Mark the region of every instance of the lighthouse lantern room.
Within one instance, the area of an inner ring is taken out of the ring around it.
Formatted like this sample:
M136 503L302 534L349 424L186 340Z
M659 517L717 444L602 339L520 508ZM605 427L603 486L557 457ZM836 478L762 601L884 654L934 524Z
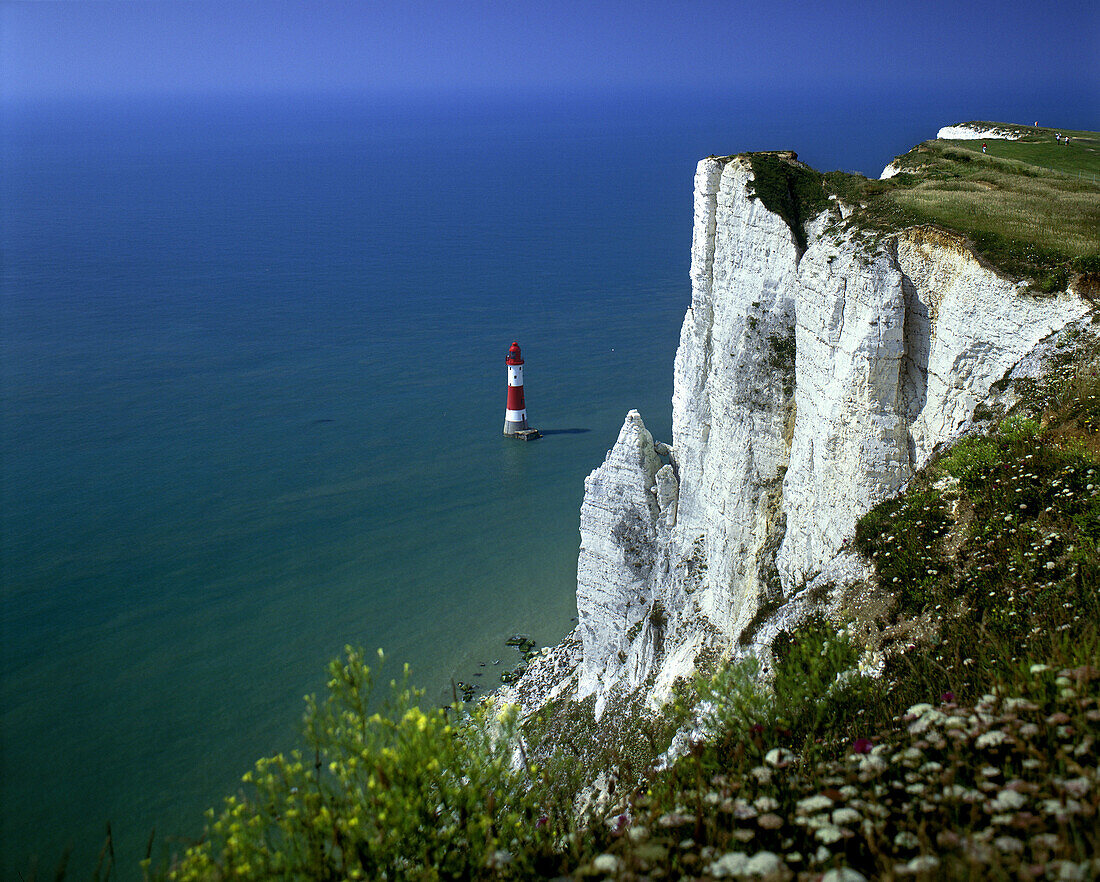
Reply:
M513 342L506 357L507 375L507 395L506 416L503 433L507 437L516 438L525 441L540 437L538 430L529 428L527 421L523 385L523 368L524 362L518 342Z

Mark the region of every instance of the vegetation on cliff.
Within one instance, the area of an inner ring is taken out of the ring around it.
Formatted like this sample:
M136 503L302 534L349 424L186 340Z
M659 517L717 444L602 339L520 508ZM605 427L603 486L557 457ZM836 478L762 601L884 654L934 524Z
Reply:
M1075 281L1089 292L1100 293L1100 133L986 124L1017 132L1018 140L925 141L892 162L900 172L887 180L871 180L857 174L835 171L821 175L785 151L748 154L754 177L754 195L789 224L800 248L806 248L805 222L827 207L832 196L853 211L838 227L881 234L927 223L961 235L976 254L1010 277L1029 280L1036 291L1054 292Z

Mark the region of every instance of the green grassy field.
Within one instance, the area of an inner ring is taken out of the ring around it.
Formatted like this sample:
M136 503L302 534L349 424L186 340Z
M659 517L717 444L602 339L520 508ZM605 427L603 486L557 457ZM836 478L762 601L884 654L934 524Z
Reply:
M982 143L987 144L987 155L1018 161L1071 175L1078 174L1100 181L1100 133L1026 126L1012 126L1001 123L976 122L968 124L977 127L995 127L1011 131L1019 136L1021 140L949 141L942 142L981 152ZM1056 135L1069 137L1069 143L1054 140Z
M975 123L1020 131L1022 140L935 140L923 142L894 160L903 173L884 182L838 172L826 174L826 187L846 201L862 207L848 222L863 227L891 230L928 222L965 236L980 256L1009 277L1029 279L1040 292L1061 290L1078 275L1100 273L1100 134L1086 131L1064 131L990 123ZM1069 144L1055 139L1055 134L1070 135Z

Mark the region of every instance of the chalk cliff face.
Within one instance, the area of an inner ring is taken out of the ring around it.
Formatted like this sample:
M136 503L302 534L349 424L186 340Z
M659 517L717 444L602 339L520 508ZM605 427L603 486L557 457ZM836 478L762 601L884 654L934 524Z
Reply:
M1088 304L1073 294L1037 299L985 267L953 236L933 229L914 228L877 242L828 227L841 211L834 207L807 224L804 252L786 222L752 195L753 171L747 157L703 160L696 169L691 304L684 321L675 366L672 444L655 443L635 410L630 413L605 463L588 477L582 510L578 586L580 650L576 697L595 695L597 716L615 694L646 687L653 703L662 700L675 678L689 673L699 652L748 645L761 618L831 563L865 511L903 486L938 445L963 431L990 388L1042 339L1087 311Z
M963 140L990 139L1019 140L1021 136L1016 129L1009 127L1003 127L994 125L988 126L968 124L959 124L940 128L936 139Z

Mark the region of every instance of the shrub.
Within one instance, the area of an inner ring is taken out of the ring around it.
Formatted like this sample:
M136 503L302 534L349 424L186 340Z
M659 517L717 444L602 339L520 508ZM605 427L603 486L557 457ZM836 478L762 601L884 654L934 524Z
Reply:
M695 690L699 700L700 719L705 729L717 735L716 746L718 756L739 752L760 759L766 751L780 744L812 742L828 734L833 723L845 718L840 709L845 705L862 700L870 684L854 672L861 648L844 632L837 632L821 619L813 619L792 632L779 634L773 647L774 669L770 689L762 675L759 660L749 657L724 664L712 677L697 677Z
M937 490L928 489L921 491L914 490L901 497L885 500L861 518L856 526L855 541L857 549L873 561L880 583L884 586L898 591L899 609L904 612L919 612L928 606L934 594L934 589L948 576L949 564L943 553L943 543L950 521L943 499Z
M423 693L408 686L407 666L401 683L390 680L390 693L375 713L370 711L376 679L360 652L348 647L346 660L329 664L328 697L322 702L308 696L304 730L308 749L262 759L244 777L245 790L227 799L217 819L210 810L206 841L188 850L172 877L181 880L234 878L255 879L403 879L478 878L510 866L523 874L514 856L519 854L528 871L549 849L551 823L537 796L533 767L513 770L517 721L514 707L492 716L484 707L466 716L461 705L423 711L419 703Z

